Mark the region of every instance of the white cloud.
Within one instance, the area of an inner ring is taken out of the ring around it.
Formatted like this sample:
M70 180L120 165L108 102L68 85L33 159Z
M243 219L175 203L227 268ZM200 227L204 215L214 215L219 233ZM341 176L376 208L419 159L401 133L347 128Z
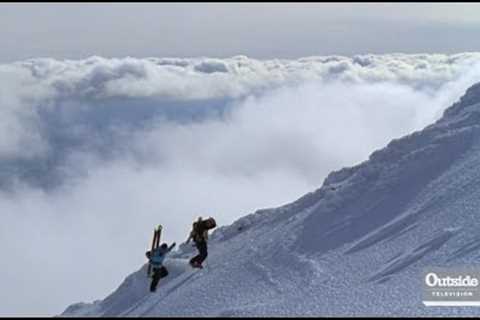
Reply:
M256 60L241 56L224 59L200 58L158 58L138 59L134 58L108 59L97 57L81 60L32 59L14 64L19 71L30 70L36 81L50 85L59 96L71 95L95 97L124 96L140 97L145 96L153 96L176 99L204 99L243 96L259 90L299 83L310 80L320 80L329 81L333 79L357 83L389 81L405 84L414 87L423 87L431 90L439 88L442 84L458 77L467 69L480 60L480 53L464 53L451 55L437 54L424 54L410 55L402 54L380 55L362 55L351 57L336 56L316 57L309 57L296 60Z
M0 66L1 110L0 132L9 133L0 144L0 160L33 158L42 178L50 180L53 170L63 178L51 189L43 190L18 175L12 192L0 192L0 209L4 212L0 232L0 246L6 262L0 266L0 279L5 287L0 300L10 299L10 303L0 308L0 313L24 313L35 314L58 313L70 302L99 298L115 288L122 278L144 261L144 252L149 242L151 227L159 222L165 224L165 240L181 242L185 239L191 220L200 215L214 214L222 225L258 208L281 205L319 186L328 172L365 160L372 151L385 145L392 139L419 129L433 121L472 84L479 80L480 53L453 55L402 55L339 57L310 57L297 60L255 60L240 56L227 59L191 58L107 59L96 57L77 61L45 59L36 59ZM220 100L224 112L197 117L199 109L214 110ZM52 297L41 299L45 291L54 292Z
M37 154L45 152L46 147L39 132L36 114L31 100L37 101L46 98L41 86L35 85L28 81L29 76L25 70L20 70L6 66L0 66L0 158L11 158L15 157L28 158Z

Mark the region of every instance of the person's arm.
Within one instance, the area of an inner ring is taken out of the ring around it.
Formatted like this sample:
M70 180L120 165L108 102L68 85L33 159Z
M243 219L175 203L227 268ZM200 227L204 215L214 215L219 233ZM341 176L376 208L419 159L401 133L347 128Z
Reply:
M193 232L194 231L190 232L188 239L186 241L187 245L193 237Z
M176 243L175 242L168 248L168 252L169 252L175 247Z

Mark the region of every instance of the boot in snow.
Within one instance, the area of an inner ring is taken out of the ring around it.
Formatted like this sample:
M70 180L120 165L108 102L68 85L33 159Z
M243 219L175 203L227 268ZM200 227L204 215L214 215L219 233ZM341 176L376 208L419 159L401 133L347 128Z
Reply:
M195 261L191 262L190 261L190 266L191 264L192 268L196 268L203 269L202 263L201 265L199 262Z

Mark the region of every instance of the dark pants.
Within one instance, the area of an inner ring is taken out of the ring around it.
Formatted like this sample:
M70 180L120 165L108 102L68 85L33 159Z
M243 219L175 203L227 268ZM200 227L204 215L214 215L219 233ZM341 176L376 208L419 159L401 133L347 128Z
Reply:
M156 287L160 279L165 277L169 274L168 273L167 269L163 266L162 267L153 269L153 275L150 288L150 291L153 292L156 290Z
M196 246L199 252L199 254L191 259L190 262L191 264L195 262L202 264L205 259L206 259L208 255L207 247L207 243L206 241L202 241L200 242L196 242Z

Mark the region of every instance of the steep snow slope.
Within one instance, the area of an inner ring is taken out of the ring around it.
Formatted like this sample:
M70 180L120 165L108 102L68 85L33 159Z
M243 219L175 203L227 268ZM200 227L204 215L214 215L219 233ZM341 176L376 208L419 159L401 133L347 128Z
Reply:
M160 282L157 293L149 294L145 266L128 277L115 292L101 302L73 304L62 315L122 315L135 316L158 315L168 316L219 315L228 316L247 315L426 315L449 314L480 315L480 309L463 307L423 307L421 273L424 267L480 265L480 209L480 96L480 83L469 89L460 100L446 111L440 120L421 131L393 141L385 148L373 153L367 162L329 174L321 188L285 206L274 209L260 210L214 232L211 238L207 267L202 270L191 270L185 261L193 255L193 248L184 244L165 262L171 274Z

